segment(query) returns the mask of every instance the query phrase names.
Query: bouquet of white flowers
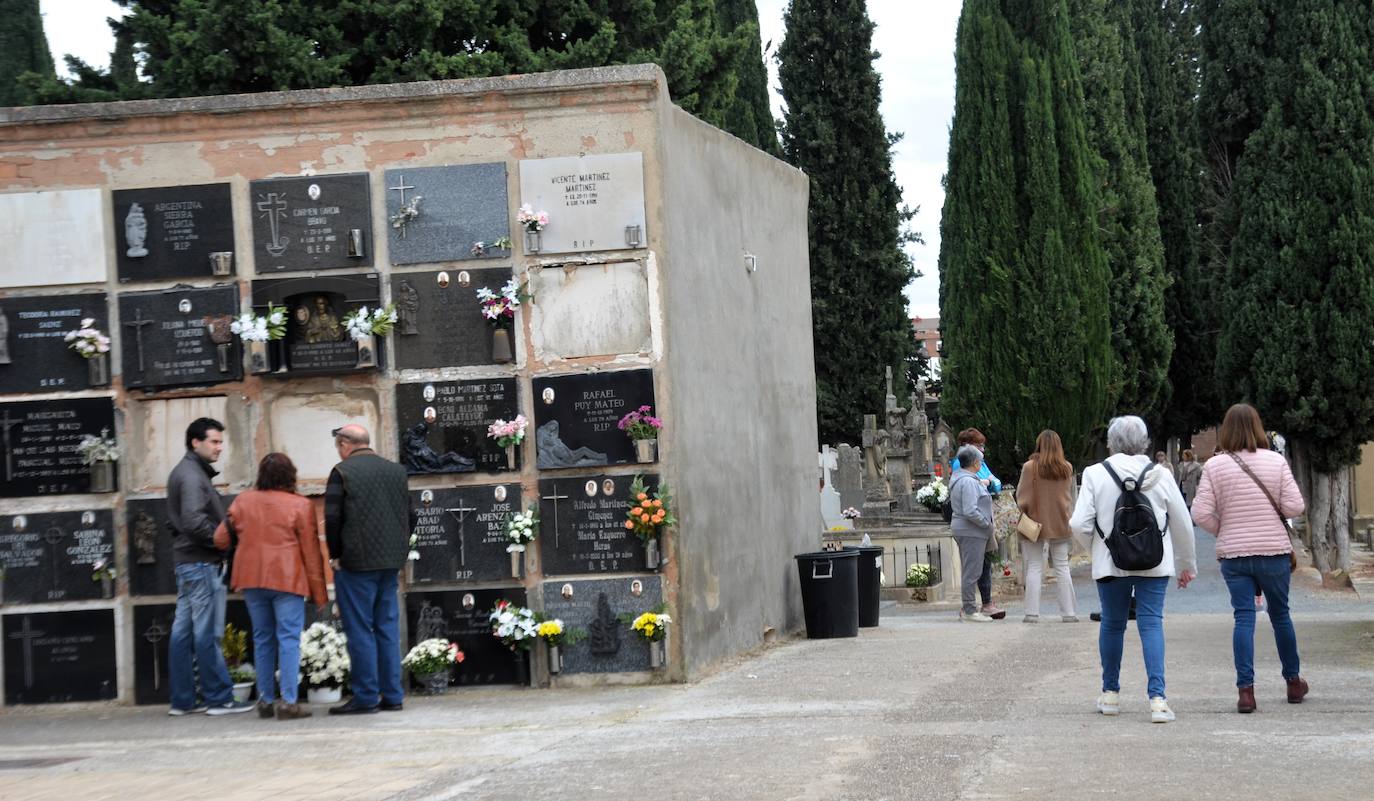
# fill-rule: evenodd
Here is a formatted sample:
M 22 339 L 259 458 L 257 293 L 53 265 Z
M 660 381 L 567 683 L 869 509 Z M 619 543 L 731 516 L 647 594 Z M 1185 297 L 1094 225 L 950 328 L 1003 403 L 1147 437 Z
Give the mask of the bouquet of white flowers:
M 513 514 L 506 524 L 506 535 L 510 543 L 506 550 L 512 553 L 526 551 L 526 545 L 534 540 L 537 534 L 538 518 L 534 508 L 530 510 Z
M 307 687 L 318 687 L 341 688 L 347 681 L 350 668 L 350 662 L 346 647 L 347 639 L 344 634 L 328 624 L 318 622 L 311 625 L 302 636 L 300 647 L 302 677 Z
M 85 434 L 77 446 L 77 451 L 85 465 L 92 465 L 99 462 L 114 462 L 118 460 L 119 452 L 116 440 L 110 436 L 108 429 L 102 428 L 100 435 Z
M 948 497 L 948 487 L 941 478 L 937 478 L 920 488 L 916 493 L 916 500 L 929 511 L 939 512 L 942 505 Z
M 347 313 L 343 319 L 343 323 L 350 336 L 356 341 L 364 340 L 373 335 L 385 336 L 391 332 L 398 317 L 394 304 L 389 304 L 385 307 L 369 310 L 366 305 Z
M 280 340 L 285 336 L 287 324 L 286 308 L 269 303 L 267 315 L 255 316 L 251 311 L 242 313 L 229 324 L 231 332 L 247 342 L 258 341 L 262 342 Z
M 529 649 L 538 634 L 538 619 L 531 609 L 524 607 L 515 607 L 510 601 L 500 600 L 489 616 L 493 636 L 497 637 L 502 643 L 513 650 L 520 649 Z
M 409 651 L 402 660 L 402 666 L 414 674 L 421 675 L 437 673 L 463 661 L 466 657 L 457 644 L 442 638 L 432 638 L 420 642 Z
M 64 338 L 69 348 L 75 351 L 84 358 L 90 359 L 110 351 L 111 339 L 96 327 L 94 318 L 84 318 L 81 323 L 81 328 L 67 333 Z

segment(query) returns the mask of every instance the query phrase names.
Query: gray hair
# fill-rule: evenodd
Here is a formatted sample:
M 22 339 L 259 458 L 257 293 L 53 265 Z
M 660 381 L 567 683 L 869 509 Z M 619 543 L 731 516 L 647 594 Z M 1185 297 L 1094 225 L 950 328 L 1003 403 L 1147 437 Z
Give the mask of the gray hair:
M 959 448 L 956 454 L 956 458 L 961 468 L 967 469 L 971 465 L 983 461 L 983 454 L 981 450 L 972 444 L 965 444 Z
M 1146 424 L 1140 417 L 1132 415 L 1115 417 L 1110 422 L 1107 433 L 1107 444 L 1109 452 L 1130 455 L 1138 455 L 1148 453 L 1151 444 Z

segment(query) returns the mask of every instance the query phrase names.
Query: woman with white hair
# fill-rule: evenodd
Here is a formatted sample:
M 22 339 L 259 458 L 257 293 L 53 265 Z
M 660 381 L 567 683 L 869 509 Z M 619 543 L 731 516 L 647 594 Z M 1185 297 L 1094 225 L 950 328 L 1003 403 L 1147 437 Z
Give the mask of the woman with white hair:
M 1170 577 L 1176 575 L 1180 589 L 1187 586 L 1197 574 L 1192 518 L 1175 481 L 1149 457 L 1150 440 L 1144 421 L 1135 415 L 1113 418 L 1107 431 L 1108 459 L 1083 471 L 1082 485 L 1069 526 L 1084 547 L 1091 537 L 1092 569 L 1102 608 L 1099 649 L 1102 671 L 1102 692 L 1096 707 L 1103 715 L 1119 715 L 1119 675 L 1129 608 L 1133 594 L 1137 605 L 1137 628 L 1141 640 L 1153 723 L 1166 723 L 1176 718 L 1165 697 L 1163 610 L 1166 590 Z
M 994 619 L 976 606 L 977 587 L 985 562 L 985 556 L 993 539 L 993 517 L 992 498 L 986 483 L 977 477 L 984 455 L 975 445 L 965 444 L 957 451 L 955 463 L 957 467 L 951 478 L 949 500 L 952 512 L 951 523 L 952 534 L 959 549 L 961 566 L 961 608 L 960 619 L 967 622 L 990 622 Z

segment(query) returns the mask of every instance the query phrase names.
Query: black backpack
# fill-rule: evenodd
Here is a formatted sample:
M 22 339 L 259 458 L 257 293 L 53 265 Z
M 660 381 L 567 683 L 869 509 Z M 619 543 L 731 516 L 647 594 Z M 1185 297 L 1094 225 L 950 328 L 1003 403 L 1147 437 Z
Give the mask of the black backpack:
M 1102 537 L 1114 564 L 1123 571 L 1140 571 L 1153 569 L 1161 563 L 1164 557 L 1163 536 L 1154 508 L 1141 488 L 1147 475 L 1157 465 L 1152 462 L 1136 477 L 1128 477 L 1123 481 L 1105 460 L 1102 465 L 1121 490 L 1114 509 L 1111 537 L 1105 536 L 1095 520 L 1094 525 L 1098 535 Z M 1164 529 L 1168 527 L 1168 517 L 1166 512 Z

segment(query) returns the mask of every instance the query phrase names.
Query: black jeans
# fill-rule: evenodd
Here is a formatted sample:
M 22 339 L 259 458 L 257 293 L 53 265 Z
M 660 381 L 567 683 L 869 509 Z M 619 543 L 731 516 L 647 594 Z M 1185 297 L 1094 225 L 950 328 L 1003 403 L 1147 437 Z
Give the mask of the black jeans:
M 984 607 L 992 604 L 992 562 L 985 556 L 983 564 L 983 570 L 978 581 L 977 587 L 982 598 Z

